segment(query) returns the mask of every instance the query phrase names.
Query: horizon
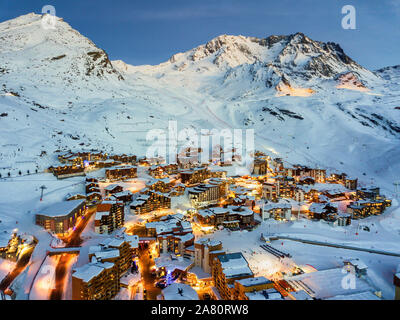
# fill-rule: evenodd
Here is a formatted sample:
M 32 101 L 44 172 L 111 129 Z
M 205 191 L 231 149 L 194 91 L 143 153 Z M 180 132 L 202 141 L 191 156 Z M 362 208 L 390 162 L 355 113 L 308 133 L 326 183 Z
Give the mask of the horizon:
M 0 13 L 1 22 L 32 12 L 40 14 L 43 6 L 49 4 L 55 7 L 57 16 L 63 19 L 75 29 L 107 52 L 111 60 L 121 60 L 130 65 L 155 65 L 165 62 L 176 53 L 189 51 L 221 35 L 227 35 L 263 38 L 273 35 L 291 35 L 299 32 L 316 41 L 338 43 L 346 54 L 362 66 L 371 70 L 375 70 L 400 64 L 396 53 L 400 42 L 400 30 L 393 27 L 397 22 L 400 15 L 400 5 L 392 0 L 382 0 L 378 6 L 372 1 L 355 2 L 357 25 L 355 30 L 344 30 L 341 26 L 341 21 L 344 16 L 341 11 L 346 2 L 342 0 L 319 4 L 312 0 L 306 0 L 300 4 L 285 0 L 277 4 L 270 1 L 254 1 L 250 4 L 244 5 L 238 0 L 223 0 L 216 4 L 209 0 L 204 1 L 200 4 L 192 3 L 188 4 L 182 0 L 176 0 L 169 6 L 158 0 L 154 0 L 149 5 L 134 1 L 119 0 L 110 5 L 104 0 L 98 1 L 99 6 L 94 9 L 86 3 L 73 2 L 72 6 L 57 0 L 50 3 L 41 0 L 33 4 L 29 1 L 23 0 L 17 3 L 2 3 Z

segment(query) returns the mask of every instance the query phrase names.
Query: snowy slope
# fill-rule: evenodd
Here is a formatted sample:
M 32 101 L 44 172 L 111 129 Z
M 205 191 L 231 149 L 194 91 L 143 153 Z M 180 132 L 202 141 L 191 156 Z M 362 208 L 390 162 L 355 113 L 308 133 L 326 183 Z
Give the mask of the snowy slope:
M 397 68 L 372 72 L 362 67 L 346 55 L 338 44 L 315 41 L 300 33 L 288 36 L 271 36 L 264 39 L 223 35 L 187 52 L 176 54 L 168 61 L 156 66 L 130 66 L 121 61 L 109 61 L 106 53 L 59 18 L 55 30 L 41 29 L 41 15 L 29 14 L 0 24 L 0 111 L 1 134 L 0 171 L 5 172 L 12 166 L 17 171 L 22 162 L 33 161 L 40 169 L 53 162 L 55 150 L 91 148 L 144 155 L 151 142 L 146 141 L 146 133 L 153 128 L 167 129 L 168 120 L 178 120 L 178 129 L 190 127 L 199 130 L 203 128 L 255 128 L 256 147 L 292 163 L 310 164 L 359 176 L 367 182 L 374 178 L 386 183 L 388 188 L 399 171 L 400 110 L 396 109 L 400 104 L 399 80 Z

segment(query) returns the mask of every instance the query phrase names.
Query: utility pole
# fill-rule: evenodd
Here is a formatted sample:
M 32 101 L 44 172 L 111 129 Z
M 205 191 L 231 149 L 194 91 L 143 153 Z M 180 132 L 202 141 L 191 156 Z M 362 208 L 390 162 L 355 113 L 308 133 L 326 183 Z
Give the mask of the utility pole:
M 41 194 L 40 201 L 42 201 L 43 197 L 43 193 L 45 189 L 46 189 L 48 188 L 44 185 L 43 184 L 40 188 L 41 190 Z
M 393 182 L 393 183 L 395 187 L 395 196 L 398 197 L 399 195 L 399 189 L 400 181 L 397 181 Z

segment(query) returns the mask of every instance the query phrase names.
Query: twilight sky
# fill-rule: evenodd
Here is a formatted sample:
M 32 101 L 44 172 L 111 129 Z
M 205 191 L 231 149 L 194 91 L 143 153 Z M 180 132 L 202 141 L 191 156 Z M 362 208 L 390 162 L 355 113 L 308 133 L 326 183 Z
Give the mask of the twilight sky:
M 31 12 L 41 13 L 43 5 L 54 5 L 56 14 L 107 52 L 112 60 L 121 59 L 130 64 L 157 64 L 165 61 L 175 53 L 186 51 L 206 42 L 221 34 L 226 34 L 265 37 L 273 34 L 278 35 L 302 32 L 313 39 L 326 42 L 331 41 L 339 43 L 348 55 L 362 65 L 371 69 L 400 64 L 400 0 L 195 0 L 68 0 L 0 0 L 0 22 Z M 357 30 L 342 30 L 341 22 L 343 15 L 341 11 L 342 7 L 348 4 L 354 5 L 357 13 Z

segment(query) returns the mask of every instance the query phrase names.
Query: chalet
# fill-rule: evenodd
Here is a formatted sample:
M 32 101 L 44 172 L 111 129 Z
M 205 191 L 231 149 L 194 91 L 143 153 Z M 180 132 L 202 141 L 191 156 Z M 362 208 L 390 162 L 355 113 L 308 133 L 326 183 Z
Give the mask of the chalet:
M 192 228 L 190 222 L 182 220 L 181 215 L 177 214 L 178 215 L 168 215 L 162 220 L 154 222 L 150 222 L 146 224 L 147 232 L 149 236 L 156 237 L 159 244 L 159 248 L 161 253 L 171 252 L 171 253 L 183 255 L 186 248 L 193 245 L 194 241 L 194 236 L 192 232 Z
M 81 194 L 68 194 L 65 199 L 67 201 L 75 200 L 79 200 L 83 199 L 86 200 L 86 196 Z
M 86 192 L 87 194 L 92 193 L 101 193 L 101 191 L 99 187 L 93 186 L 86 189 L 88 190 Z
M 100 188 L 98 182 L 87 182 L 85 186 L 86 193 L 94 192 L 95 191 L 100 190 Z
M 153 179 L 146 183 L 146 187 L 150 190 L 158 191 L 163 193 L 167 193 L 170 192 L 173 187 L 175 183 L 175 181 L 169 178 L 163 178 L 161 179 Z
M 196 214 L 197 218 L 201 224 L 211 226 L 217 226 L 221 225 L 228 228 L 243 228 L 248 227 L 252 225 L 254 221 L 254 212 L 250 209 L 246 207 L 234 206 L 227 206 L 226 208 L 218 207 L 212 207 L 207 209 L 199 210 Z
M 113 194 L 114 197 L 119 201 L 124 202 L 122 203 L 127 203 L 132 201 L 133 193 L 131 191 L 127 190 Z
M 332 216 L 331 214 L 336 214 L 337 212 L 337 208 L 332 206 L 333 205 L 322 203 L 312 203 L 309 208 L 308 212 L 308 216 L 312 219 L 321 220 L 319 219 L 328 220 L 328 218 Z
M 66 165 L 54 167 L 50 167 L 49 169 L 53 174 L 55 176 L 59 179 L 67 178 L 75 176 L 80 176 L 85 175 L 84 167 L 79 165 L 72 164 L 68 164 Z
M 123 154 L 121 155 L 111 155 L 107 158 L 120 162 L 121 163 L 131 164 L 132 165 L 136 164 L 137 157 L 134 155 L 129 155 Z
M 220 178 L 225 179 L 227 176 L 227 171 L 218 166 L 211 166 L 213 167 L 209 168 L 210 172 L 210 177 L 213 178 Z
M 171 209 L 171 198 L 167 195 L 160 192 L 152 191 L 147 194 L 139 194 L 136 198 L 130 205 L 130 212 L 133 214 L 142 214 L 150 212 L 155 210 L 162 209 Z
M 186 170 L 182 171 L 179 172 L 179 176 L 181 180 L 181 182 L 185 184 L 186 185 L 193 185 L 198 184 L 203 182 L 210 177 L 210 172 L 207 167 L 197 167 L 199 168 L 194 168 L 190 170 Z
M 178 165 L 174 163 L 169 163 L 171 164 L 163 164 L 151 166 L 148 171 L 149 175 L 155 178 L 162 178 L 169 175 L 174 174 L 176 174 L 178 170 Z
M 180 183 L 177 183 L 170 192 L 170 196 L 180 196 L 184 194 L 186 187 L 184 184 Z
M 107 186 L 104 189 L 107 196 L 118 193 L 123 191 L 123 187 L 119 185 L 115 184 L 111 184 Z
M 279 172 L 284 170 L 283 160 L 280 158 L 277 158 L 273 159 L 272 163 L 274 167 L 275 171 L 275 172 Z
M 105 170 L 106 178 L 110 181 L 114 181 L 121 180 L 132 179 L 137 177 L 137 167 L 135 166 L 119 166 L 114 168 L 106 169 L 106 172 Z
M 282 198 L 293 198 L 295 193 L 296 188 L 294 184 L 291 183 L 286 180 L 286 181 L 283 182 L 279 181 L 276 183 L 277 189 L 276 187 L 277 193 L 277 195 Z
M 315 184 L 315 179 L 310 176 L 302 176 L 301 178 L 300 176 L 298 183 L 302 185 L 311 185 Z
M 338 213 L 336 217 L 337 219 L 337 225 L 340 226 L 346 226 L 351 225 L 351 215 L 346 213 Z
M 86 200 L 89 201 L 98 201 L 102 200 L 102 196 L 100 192 L 91 192 L 86 195 Z

